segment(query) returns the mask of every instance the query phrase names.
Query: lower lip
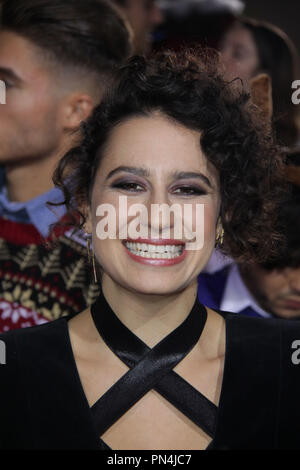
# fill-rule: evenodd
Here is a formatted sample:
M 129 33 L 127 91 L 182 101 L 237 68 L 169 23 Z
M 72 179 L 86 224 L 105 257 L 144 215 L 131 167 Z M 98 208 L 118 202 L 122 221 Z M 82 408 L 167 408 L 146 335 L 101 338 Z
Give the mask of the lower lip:
M 300 308 L 300 302 L 292 301 L 288 301 L 284 302 L 284 307 L 292 310 L 299 310 Z
M 175 258 L 169 259 L 157 259 L 145 258 L 134 254 L 128 250 L 125 244 L 123 244 L 124 248 L 125 248 L 128 255 L 135 261 L 145 265 L 158 266 L 164 267 L 168 266 L 172 266 L 180 263 L 185 259 L 187 251 L 184 249 L 181 255 Z

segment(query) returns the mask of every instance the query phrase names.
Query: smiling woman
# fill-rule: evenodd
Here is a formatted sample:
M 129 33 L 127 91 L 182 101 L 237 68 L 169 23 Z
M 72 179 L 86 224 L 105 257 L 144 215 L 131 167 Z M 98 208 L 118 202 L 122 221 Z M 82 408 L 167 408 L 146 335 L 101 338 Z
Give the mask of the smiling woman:
M 102 160 L 96 172 L 91 194 L 91 202 L 89 220 L 85 225 L 88 232 L 93 232 L 93 243 L 97 259 L 105 273 L 111 273 L 109 277 L 103 276 L 103 286 L 110 277 L 114 278 L 117 284 L 133 289 L 141 293 L 159 294 L 179 291 L 196 277 L 199 269 L 204 267 L 215 244 L 215 229 L 219 207 L 219 195 L 216 172 L 206 160 L 199 146 L 199 131 L 187 129 L 157 112 L 150 116 L 138 116 L 127 119 L 111 130 L 110 137 L 106 144 Z M 97 224 L 97 206 L 104 204 L 119 208 L 121 194 L 126 197 L 129 212 L 134 204 L 139 204 L 147 210 L 149 218 L 140 221 L 141 229 L 151 227 L 152 236 L 139 240 L 140 243 L 121 243 L 118 231 L 116 239 L 99 240 L 93 229 Z M 180 242 L 181 250 L 178 259 L 176 247 L 179 241 L 174 238 L 175 221 L 162 223 L 158 214 L 154 217 L 153 205 L 178 205 L 183 208 L 184 204 L 190 204 L 194 214 L 197 204 L 203 204 L 205 215 L 205 245 L 202 250 L 186 253 L 185 246 L 188 240 L 184 238 Z M 156 268 L 158 266 L 173 266 L 172 273 L 168 270 L 163 270 L 158 274 Z M 157 244 L 164 249 L 163 253 L 158 249 Z M 150 267 L 145 270 L 145 263 Z M 148 258 L 150 252 L 154 254 Z
M 276 228 L 276 215 L 286 189 L 282 177 L 284 173 L 282 158 L 256 108 L 249 100 L 249 95 L 236 85 L 224 82 L 218 67 L 218 58 L 211 52 L 199 52 L 200 57 L 183 53 L 177 56 L 170 54 L 158 56 L 160 60 L 146 61 L 141 57 L 135 57 L 121 71 L 119 77 L 101 105 L 83 128 L 83 140 L 80 147 L 72 149 L 62 160 L 55 174 L 55 183 L 63 189 L 71 213 L 89 207 L 95 215 L 95 208 L 102 199 L 93 204 L 93 195 L 106 191 L 114 205 L 120 194 L 134 197 L 135 202 L 149 198 L 151 203 L 176 201 L 193 202 L 215 202 L 215 219 L 222 223 L 225 233 L 222 250 L 236 259 L 246 261 L 270 260 L 278 252 L 276 247 L 282 240 Z M 161 186 L 163 175 L 166 181 L 164 193 L 155 191 L 155 184 Z M 65 184 L 65 173 L 74 170 L 73 177 L 68 180 L 71 186 Z M 218 208 L 218 197 L 222 203 Z
M 300 375 L 291 359 L 293 342 L 300 337 L 300 324 L 243 317 L 206 308 L 197 301 L 197 277 L 207 262 L 217 241 L 224 251 L 239 260 L 261 262 L 275 256 L 282 238 L 277 226 L 276 213 L 286 190 L 282 177 L 282 160 L 279 152 L 245 93 L 224 81 L 219 73 L 217 59 L 209 52 L 183 51 L 177 55 L 170 53 L 158 54 L 147 61 L 142 57 L 135 56 L 121 69 L 104 100 L 82 128 L 82 142 L 61 160 L 54 177 L 55 183 L 63 189 L 70 216 L 83 227 L 92 239 L 95 261 L 101 274 L 101 295 L 91 308 L 75 316 L 63 318 L 43 326 L 5 334 L 0 337 L 6 344 L 8 367 L 0 369 L 0 416 L 5 432 L 0 433 L 0 445 L 4 448 L 173 449 L 229 449 L 298 448 Z M 180 238 L 175 235 L 175 216 L 166 218 L 159 212 L 152 214 L 153 205 L 168 207 L 176 205 L 183 213 L 186 205 L 190 208 L 188 220 L 183 217 L 181 223 L 190 232 L 195 230 L 197 206 L 203 207 L 203 243 L 200 249 L 188 250 L 188 234 L 184 229 Z M 124 226 L 132 221 L 133 208 L 136 204 L 146 209 L 147 216 L 139 218 L 138 227 L 150 229 L 151 236 L 122 237 Z M 98 237 L 97 226 L 105 215 L 98 208 L 113 207 L 116 214 L 116 237 Z M 16 428 L 11 424 L 12 409 L 16 418 Z M 122 198 L 126 198 L 126 211 L 122 205 Z

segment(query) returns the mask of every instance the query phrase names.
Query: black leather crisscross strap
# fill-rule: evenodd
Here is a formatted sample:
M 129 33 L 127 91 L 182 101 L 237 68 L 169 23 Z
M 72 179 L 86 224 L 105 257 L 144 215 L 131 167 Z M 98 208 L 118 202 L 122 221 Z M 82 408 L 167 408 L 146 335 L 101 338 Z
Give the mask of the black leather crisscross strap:
M 199 340 L 206 322 L 207 314 L 205 307 L 196 300 L 188 317 L 178 327 L 151 349 L 124 325 L 118 318 L 110 307 L 102 293 L 91 308 L 92 317 L 99 333 L 109 348 L 130 368 L 91 408 L 96 430 L 100 436 L 110 427 L 130 408 L 149 391 L 153 388 L 202 429 L 212 438 L 214 434 L 217 411 L 217 407 L 203 395 L 180 376 L 172 370 L 191 350 Z

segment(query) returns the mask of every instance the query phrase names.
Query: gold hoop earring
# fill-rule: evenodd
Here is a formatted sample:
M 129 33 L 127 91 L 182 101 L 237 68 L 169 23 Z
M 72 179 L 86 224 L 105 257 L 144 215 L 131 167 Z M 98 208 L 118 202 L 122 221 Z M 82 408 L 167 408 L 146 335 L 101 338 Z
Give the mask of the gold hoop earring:
M 98 282 L 98 280 L 96 268 L 95 258 L 94 251 L 92 254 L 91 246 L 91 242 L 90 238 L 87 238 L 87 247 L 88 257 L 88 261 L 90 265 L 92 264 L 93 269 L 94 283 L 97 284 Z

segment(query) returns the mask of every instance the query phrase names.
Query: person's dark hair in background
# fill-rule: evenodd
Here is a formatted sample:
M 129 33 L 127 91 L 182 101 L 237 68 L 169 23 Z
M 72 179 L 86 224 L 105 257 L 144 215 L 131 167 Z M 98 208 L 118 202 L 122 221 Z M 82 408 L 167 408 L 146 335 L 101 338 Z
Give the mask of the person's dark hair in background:
M 220 38 L 231 25 L 235 21 L 236 15 L 240 15 L 244 7 L 242 3 L 237 0 L 233 3 L 226 1 L 219 0 L 216 2 L 209 0 L 199 0 L 198 2 L 194 0 L 161 0 L 160 4 L 164 10 L 165 21 L 156 28 L 154 36 L 154 46 L 155 50 L 163 50 L 170 49 L 176 51 L 180 50 L 182 46 L 192 46 L 199 45 L 207 47 L 217 48 Z
M 279 216 L 281 225 L 283 229 L 287 243 L 284 245 L 279 257 L 271 262 L 261 264 L 264 268 L 269 270 L 276 269 L 281 269 L 285 267 L 297 268 L 300 267 L 300 180 L 297 184 L 291 184 L 287 199 L 282 207 Z M 300 150 L 298 149 L 297 153 L 295 152 L 287 156 L 287 174 L 289 169 L 300 170 Z
M 146 54 L 150 51 L 152 44 L 152 39 L 151 35 L 153 31 L 163 20 L 163 15 L 161 10 L 158 5 L 156 0 L 112 0 L 118 5 L 128 20 L 133 30 L 134 34 L 133 44 L 135 54 Z
M 281 30 L 275 26 L 266 22 L 243 17 L 238 19 L 225 34 L 220 46 L 226 65 L 228 78 L 240 77 L 245 83 L 258 74 L 264 72 L 270 76 L 272 81 L 273 109 L 273 122 L 277 138 L 284 146 L 292 146 L 296 144 L 298 136 L 297 119 L 297 108 L 291 101 L 291 84 L 297 77 L 298 58 L 296 49 L 289 37 Z
M 64 215 L 63 208 L 55 213 L 47 207 L 46 203 L 61 200 L 61 194 L 53 187 L 52 174 L 61 156 L 77 142 L 80 123 L 88 117 L 95 105 L 99 104 L 106 87 L 121 64 L 131 53 L 131 37 L 126 22 L 115 5 L 106 0 L 5 0 L 2 6 L 0 20 L 0 79 L 6 83 L 6 104 L 0 106 L 0 163 L 3 167 L 0 172 L 0 243 L 2 247 L 0 277 L 0 330 L 27 326 L 82 309 L 93 301 L 90 278 L 84 241 L 71 241 L 62 236 L 59 240 L 57 251 L 48 251 L 42 240 L 50 236 L 51 225 Z

